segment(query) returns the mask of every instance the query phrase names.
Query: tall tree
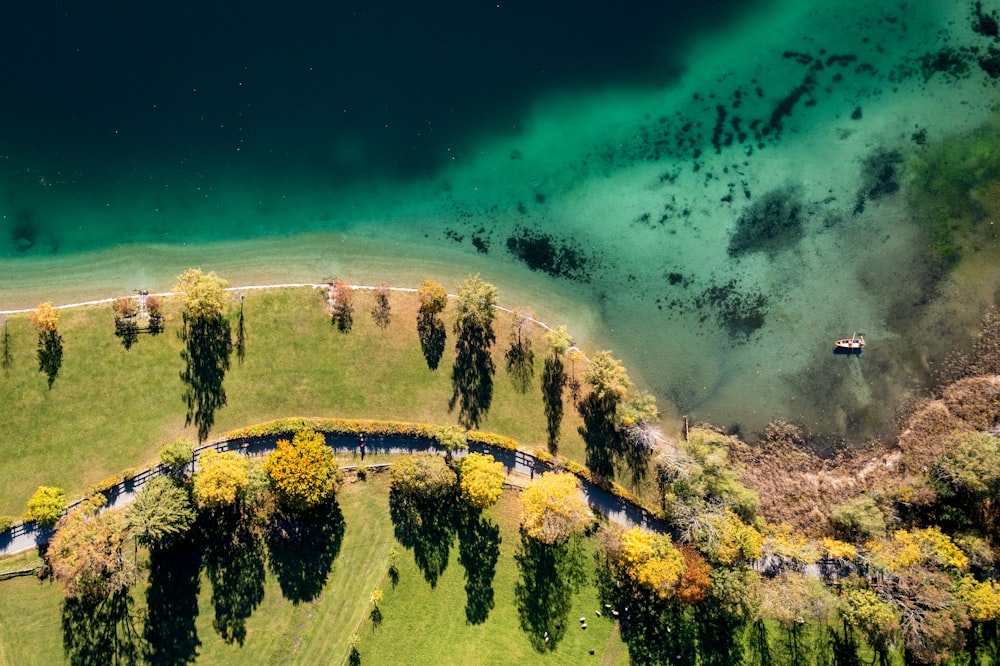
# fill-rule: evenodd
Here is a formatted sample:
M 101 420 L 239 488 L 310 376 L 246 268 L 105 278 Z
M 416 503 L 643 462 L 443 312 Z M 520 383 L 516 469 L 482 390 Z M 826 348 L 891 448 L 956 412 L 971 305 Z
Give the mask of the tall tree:
M 59 311 L 49 302 L 43 302 L 36 309 L 30 313 L 30 321 L 38 333 L 37 356 L 39 364 L 39 371 L 46 375 L 50 390 L 61 367 L 63 351 L 62 338 L 58 331 Z
M 427 279 L 422 282 L 417 291 L 419 302 L 419 307 L 417 319 L 417 328 L 422 350 L 429 369 L 436 370 L 445 347 L 446 337 L 446 328 L 439 316 L 447 306 L 448 296 L 446 289 L 439 283 L 433 280 Z
M 5 317 L 3 320 L 3 328 L 2 343 L 0 343 L 0 366 L 4 371 L 5 375 L 8 374 L 13 362 L 13 358 L 10 346 L 10 337 L 8 327 L 8 322 Z
M 507 371 L 516 390 L 522 393 L 526 393 L 534 375 L 534 363 L 535 359 L 531 336 L 534 324 L 534 313 L 526 308 L 515 308 L 510 313 L 509 345 L 505 353 Z
M 563 394 L 567 379 L 562 358 L 572 343 L 565 326 L 560 327 L 547 333 L 545 339 L 549 352 L 543 362 L 543 369 L 541 379 L 541 387 L 543 399 L 543 404 L 547 425 L 547 443 L 550 453 L 556 453 L 562 420 L 564 415 Z
M 591 390 L 578 407 L 585 424 L 580 430 L 586 444 L 587 465 L 593 471 L 605 477 L 613 477 L 615 459 L 621 459 L 631 471 L 633 485 L 638 486 L 644 480 L 653 448 L 653 436 L 649 424 L 658 414 L 653 397 L 645 393 L 637 393 L 622 362 L 612 357 L 610 351 L 600 351 L 595 354 L 585 372 L 585 379 Z
M 199 269 L 191 268 L 178 276 L 178 282 L 173 289 L 180 297 L 184 305 L 183 325 L 179 335 L 186 345 L 181 355 L 186 365 L 181 377 L 186 386 L 184 397 L 187 407 L 186 424 L 195 423 L 199 441 L 205 441 L 214 422 L 215 411 L 228 403 L 223 383 L 225 375 L 230 366 L 230 358 L 233 348 L 230 325 L 225 315 L 227 283 L 213 272 L 205 274 Z
M 453 394 L 449 404 L 449 409 L 459 406 L 458 420 L 464 427 L 471 428 L 478 427 L 484 414 L 490 410 L 493 394 L 493 379 L 495 368 L 491 352 L 495 339 L 493 324 L 498 291 L 494 285 L 484 282 L 478 274 L 466 279 L 459 292 L 457 306 L 457 317 L 453 328 L 457 337 L 455 363 L 452 373 Z
M 375 296 L 374 303 L 371 313 L 374 322 L 379 328 L 384 329 L 389 326 L 391 319 L 391 309 L 389 300 L 390 290 L 388 284 L 382 283 L 376 289 L 374 295 Z
M 331 299 L 330 304 L 333 324 L 341 333 L 348 333 L 352 330 L 353 324 L 353 289 L 349 282 L 338 280 L 332 283 L 330 291 Z
M 166 549 L 178 543 L 187 533 L 193 525 L 196 515 L 195 509 L 189 488 L 176 482 L 172 477 L 158 476 L 146 482 L 126 510 L 126 517 L 130 531 L 137 542 L 152 549 Z
M 582 496 L 579 482 L 575 476 L 569 473 L 559 473 L 549 472 L 535 478 L 521 494 L 522 513 L 521 522 L 522 528 L 529 537 L 547 544 L 557 544 L 564 543 L 572 536 L 585 530 L 593 520 L 593 515 L 588 505 Z
M 74 598 L 87 597 L 105 599 L 124 589 L 131 581 L 134 565 L 125 557 L 124 548 L 127 538 L 126 520 L 122 510 L 105 510 L 99 513 L 86 502 L 59 521 L 46 553 L 53 577 L 62 584 L 67 597 Z
M 263 467 L 281 505 L 292 510 L 301 511 L 312 509 L 329 499 L 335 492 L 338 479 L 338 469 L 333 452 L 326 444 L 324 435 L 311 430 L 303 430 L 296 433 L 291 441 L 279 439 L 276 449 L 267 456 Z
M 194 476 L 193 494 L 198 507 L 202 509 L 220 509 L 232 506 L 245 497 L 250 481 L 249 461 L 234 452 L 219 453 L 213 449 L 209 449 L 200 454 L 199 461 L 201 468 Z
M 469 453 L 461 462 L 459 466 L 460 494 L 462 498 L 470 506 L 477 510 L 482 510 L 496 503 L 502 494 L 502 489 L 506 476 L 504 472 L 502 463 L 494 461 L 493 456 L 476 453 Z

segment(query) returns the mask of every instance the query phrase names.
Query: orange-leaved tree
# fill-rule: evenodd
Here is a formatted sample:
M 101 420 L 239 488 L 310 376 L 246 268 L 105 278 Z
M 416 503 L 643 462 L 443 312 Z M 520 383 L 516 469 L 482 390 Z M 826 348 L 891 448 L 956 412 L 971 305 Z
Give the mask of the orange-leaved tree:
M 28 315 L 31 322 L 38 332 L 37 358 L 39 363 L 39 370 L 46 375 L 50 389 L 52 386 L 61 366 L 63 352 L 62 339 L 58 331 L 59 312 L 49 301 L 41 304 Z

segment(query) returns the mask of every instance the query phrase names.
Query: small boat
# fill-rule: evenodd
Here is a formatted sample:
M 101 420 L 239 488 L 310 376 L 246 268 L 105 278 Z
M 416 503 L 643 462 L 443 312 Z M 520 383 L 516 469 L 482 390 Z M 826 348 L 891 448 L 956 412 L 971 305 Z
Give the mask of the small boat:
M 843 349 L 858 350 L 863 349 L 866 343 L 863 335 L 858 335 L 854 333 L 851 338 L 838 340 L 835 343 L 835 347 Z

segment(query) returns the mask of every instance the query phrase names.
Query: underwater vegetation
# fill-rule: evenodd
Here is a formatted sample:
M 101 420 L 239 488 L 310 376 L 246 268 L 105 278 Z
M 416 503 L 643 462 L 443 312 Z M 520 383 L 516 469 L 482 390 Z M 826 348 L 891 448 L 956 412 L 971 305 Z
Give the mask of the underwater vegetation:
M 792 186 L 768 192 L 752 203 L 737 219 L 736 230 L 732 236 L 727 250 L 730 257 L 735 257 L 754 252 L 764 252 L 772 258 L 780 252 L 797 244 L 803 237 L 804 209 L 797 190 Z

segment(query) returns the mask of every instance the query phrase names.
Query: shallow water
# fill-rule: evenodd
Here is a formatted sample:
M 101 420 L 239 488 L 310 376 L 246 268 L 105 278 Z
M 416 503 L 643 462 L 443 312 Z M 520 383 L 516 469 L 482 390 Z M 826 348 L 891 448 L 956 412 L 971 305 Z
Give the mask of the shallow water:
M 137 288 L 168 289 L 173 275 L 191 263 L 218 270 L 235 282 L 332 278 L 412 284 L 434 276 L 455 287 L 462 275 L 477 271 L 498 285 L 507 304 L 531 303 L 555 324 L 566 320 L 588 348 L 610 347 L 625 360 L 634 378 L 658 395 L 665 412 L 756 432 L 774 416 L 799 421 L 815 432 L 861 438 L 890 430 L 895 407 L 928 382 L 928 364 L 973 325 L 994 294 L 996 235 L 985 235 L 972 262 L 943 280 L 928 239 L 910 205 L 913 167 L 932 147 L 992 120 L 997 102 L 995 81 L 977 61 L 998 44 L 974 13 L 975 3 L 939 0 L 901 5 L 764 0 L 692 9 L 697 3 L 618 3 L 612 15 L 600 3 L 368 3 L 367 10 L 319 9 L 308 3 L 235 5 L 208 10 L 195 3 L 112 4 L 81 13 L 54 2 L 29 3 L 8 21 L 0 52 L 8 66 L 0 76 L 9 101 L 0 109 L 0 309 Z M 870 344 L 859 358 L 832 355 L 832 340 L 863 330 Z

